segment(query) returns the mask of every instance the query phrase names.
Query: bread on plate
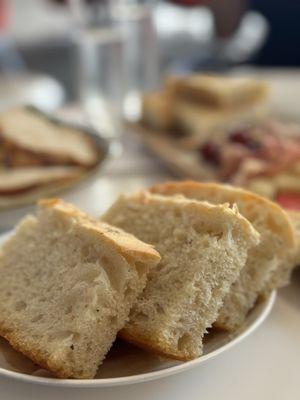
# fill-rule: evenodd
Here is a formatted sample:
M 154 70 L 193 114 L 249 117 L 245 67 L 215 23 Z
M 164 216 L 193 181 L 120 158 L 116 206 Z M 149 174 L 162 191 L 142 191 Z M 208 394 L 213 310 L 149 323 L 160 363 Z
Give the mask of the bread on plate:
M 283 275 L 282 266 L 289 266 L 289 256 L 295 251 L 295 236 L 289 219 L 281 207 L 267 199 L 245 190 L 227 185 L 212 183 L 202 183 L 190 181 L 182 182 L 173 182 L 154 186 L 151 190 L 153 193 L 167 196 L 182 195 L 190 199 L 195 199 L 199 201 L 207 201 L 213 204 L 221 204 L 225 203 L 236 204 L 239 211 L 254 227 L 260 234 L 261 239 L 258 245 L 249 250 L 246 264 L 237 280 L 233 285 L 225 300 L 215 325 L 223 329 L 234 330 L 242 324 L 248 312 L 254 305 L 259 295 L 270 291 L 285 284 L 290 274 L 290 267 Z
M 259 235 L 249 222 L 237 211 L 236 207 L 228 204 L 216 205 L 189 199 L 182 196 L 168 197 L 142 191 L 132 195 L 121 196 L 102 217 L 103 220 L 119 227 L 135 235 L 140 239 L 155 246 L 162 258 L 157 268 L 151 270 L 146 287 L 131 310 L 130 319 L 120 333 L 122 338 L 141 347 L 169 357 L 181 360 L 189 360 L 201 356 L 203 348 L 202 338 L 217 317 L 225 297 L 228 293 L 232 283 L 236 280 L 245 264 L 249 250 L 259 242 Z
M 160 256 L 153 248 L 119 229 L 92 219 L 71 205 L 55 199 L 40 201 L 37 216 L 29 215 L 22 220 L 11 237 L 0 247 L 0 334 L 8 340 L 11 345 L 37 363 L 63 378 L 93 378 L 98 368 L 116 337 L 117 333 L 124 325 L 129 315 L 129 311 L 137 296 L 144 288 L 148 271 L 158 263 Z

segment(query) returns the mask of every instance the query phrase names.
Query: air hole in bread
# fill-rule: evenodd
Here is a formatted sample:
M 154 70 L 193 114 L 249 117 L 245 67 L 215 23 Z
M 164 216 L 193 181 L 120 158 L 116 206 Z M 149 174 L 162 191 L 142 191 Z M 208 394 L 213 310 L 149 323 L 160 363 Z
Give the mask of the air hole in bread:
M 203 225 L 198 222 L 197 224 L 193 224 L 193 229 L 194 227 L 195 232 L 202 234 L 203 232 Z
M 87 263 L 94 263 L 97 261 L 98 257 L 98 256 L 92 246 L 86 246 L 81 249 L 81 258 L 82 262 Z
M 47 301 L 49 299 L 45 297 L 43 297 L 39 299 L 40 303 L 41 301 L 42 303 Z
M 21 311 L 25 309 L 26 309 L 27 305 L 24 301 L 18 301 L 15 305 L 15 310 L 17 311 Z
M 71 313 L 73 309 L 72 305 L 68 305 L 65 310 L 65 315 L 67 315 Z
M 148 270 L 148 267 L 143 263 L 138 261 L 134 264 L 139 277 L 143 276 Z
M 176 218 L 180 218 L 182 215 L 182 210 L 179 208 L 174 208 L 173 213 L 174 213 L 174 217 Z
M 130 287 L 129 286 L 125 289 L 124 296 L 126 298 L 134 294 L 135 292 L 135 290 L 134 290 Z
M 165 312 L 165 311 L 161 304 L 157 303 L 155 304 L 155 308 L 158 314 L 164 314 Z
M 116 326 L 118 321 L 118 320 L 117 316 L 111 316 L 110 319 L 110 325 L 112 326 Z
M 5 295 L 8 297 L 9 297 L 13 294 L 9 291 L 8 291 L 4 293 L 6 294 Z
M 80 334 L 76 332 L 69 330 L 65 330 L 63 331 L 59 331 L 54 334 L 51 338 L 54 340 L 62 341 L 70 338 L 71 339 L 73 343 L 79 340 L 80 336 Z
M 124 265 L 122 260 L 120 260 L 105 255 L 101 257 L 101 265 L 103 268 L 112 287 L 113 288 L 118 291 L 122 291 L 127 280 L 128 276 L 128 266 Z
M 218 240 L 219 240 L 223 237 L 223 233 L 221 232 L 217 233 L 213 233 L 212 236 L 216 238 Z
M 40 314 L 32 318 L 30 322 L 33 323 L 37 322 L 41 320 L 42 320 L 43 316 L 43 314 Z
M 134 318 L 134 319 L 140 321 L 138 322 L 144 321 L 148 321 L 149 319 L 148 315 L 146 315 L 146 314 L 142 312 L 137 312 L 139 313 L 135 313 Z
M 192 338 L 189 334 L 185 333 L 178 339 L 178 343 L 177 346 L 179 351 L 185 351 L 189 346 L 192 342 Z

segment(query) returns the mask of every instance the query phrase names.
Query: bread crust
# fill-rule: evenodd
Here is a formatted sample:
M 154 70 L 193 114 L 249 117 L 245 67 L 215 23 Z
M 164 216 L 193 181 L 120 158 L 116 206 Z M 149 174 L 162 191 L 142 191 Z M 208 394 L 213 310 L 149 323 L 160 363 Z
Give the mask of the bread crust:
M 35 363 L 44 368 L 54 373 L 57 377 L 62 378 L 79 378 L 86 379 L 90 377 L 84 375 L 80 376 L 77 374 L 74 375 L 74 371 L 70 369 L 63 367 L 63 368 L 59 365 L 47 358 L 45 356 L 39 349 L 29 345 L 22 340 L 19 340 L 18 336 L 11 331 L 7 330 L 2 326 L 0 324 L 0 336 L 4 337 L 10 344 L 14 349 L 20 352 L 30 359 Z
M 293 256 L 293 263 L 292 268 L 296 267 L 296 266 L 300 265 L 300 211 L 288 211 L 287 213 L 294 228 L 295 232 L 296 240 L 297 244 L 296 245 L 295 253 Z
M 155 185 L 150 188 L 150 192 L 168 195 L 181 194 L 192 198 L 194 194 L 196 197 L 198 192 L 206 192 L 208 195 L 215 196 L 215 198 L 222 198 L 224 202 L 235 203 L 242 202 L 246 205 L 244 210 L 248 214 L 244 216 L 251 221 L 251 217 L 254 212 L 253 207 L 258 207 L 262 210 L 267 208 L 268 214 L 271 218 L 268 222 L 270 229 L 275 233 L 281 235 L 285 245 L 290 249 L 294 248 L 296 244 L 295 234 L 289 218 L 286 212 L 278 205 L 270 200 L 259 195 L 240 188 L 233 187 L 229 185 L 214 183 L 204 183 L 193 181 L 183 181 L 181 182 L 169 182 L 162 184 Z
M 139 240 L 134 236 L 116 227 L 110 225 L 104 222 L 96 222 L 88 217 L 85 213 L 80 211 L 74 206 L 72 204 L 66 203 L 60 199 L 53 198 L 51 199 L 43 199 L 38 202 L 38 206 L 56 210 L 63 214 L 79 219 L 82 224 L 89 230 L 92 235 L 99 236 L 109 245 L 119 252 L 132 264 L 132 259 L 157 263 L 162 259 L 159 254 L 152 245 L 143 242 Z
M 193 358 L 183 354 L 183 353 L 171 351 L 170 347 L 167 344 L 167 342 L 165 342 L 160 339 L 156 339 L 152 335 L 150 336 L 145 335 L 143 336 L 136 333 L 131 334 L 128 329 L 123 329 L 118 333 L 118 337 L 148 352 L 152 353 L 168 358 L 181 361 L 189 361 L 193 359 Z

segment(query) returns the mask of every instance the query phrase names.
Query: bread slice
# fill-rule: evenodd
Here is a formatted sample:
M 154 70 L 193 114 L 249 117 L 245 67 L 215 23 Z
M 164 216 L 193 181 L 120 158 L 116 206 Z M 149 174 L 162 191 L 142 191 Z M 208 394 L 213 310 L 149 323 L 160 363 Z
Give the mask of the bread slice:
M 89 136 L 85 135 L 78 129 L 73 128 L 68 125 L 56 123 L 40 112 L 32 108 L 22 107 L 7 110 L 0 115 L 0 139 L 2 148 L 1 152 L 4 164 L 9 167 L 35 166 L 44 165 L 75 165 L 89 167 L 97 163 L 98 155 L 97 149 Z
M 287 214 L 292 225 L 294 231 L 296 243 L 294 250 L 287 253 L 287 259 L 282 262 L 278 268 L 275 274 L 271 275 L 271 280 L 268 286 L 268 290 L 266 292 L 267 295 L 270 290 L 269 287 L 273 288 L 282 287 L 287 285 L 290 283 L 290 279 L 294 268 L 300 265 L 300 212 L 294 211 L 287 211 Z
M 265 119 L 267 115 L 267 108 L 265 104 L 261 102 L 242 108 L 240 107 L 238 111 L 235 109 L 214 109 L 191 103 L 185 101 L 175 100 L 173 104 L 174 124 L 185 134 L 181 142 L 185 147 L 192 148 L 200 145 L 208 140 L 215 140 L 218 142 L 227 140 L 228 134 L 237 130 L 250 126 L 254 126 Z
M 280 276 L 278 273 L 278 277 L 276 277 L 280 282 L 284 282 L 289 283 L 291 274 L 295 267 L 299 266 L 300 264 L 300 212 L 298 211 L 288 211 L 287 213 L 290 220 L 294 229 L 296 238 L 296 247 L 294 251 L 290 256 L 290 259 L 288 263 L 284 263 L 281 267 L 280 272 Z
M 238 109 L 242 107 L 251 105 L 266 99 L 268 92 L 268 86 L 264 83 L 257 80 L 241 77 L 218 75 L 192 74 L 184 77 L 171 77 L 166 82 L 167 91 L 173 96 L 197 103 L 201 105 L 206 105 L 212 108 L 231 108 Z
M 69 378 L 92 378 L 115 338 L 117 333 L 124 325 L 134 301 L 145 285 L 148 270 L 159 262 L 160 257 L 154 249 L 121 230 L 104 223 L 94 221 L 74 207 L 59 200 L 41 200 L 37 216 L 26 216 L 18 226 L 15 233 L 0 249 L 0 334 L 8 340 L 13 347 L 26 355 L 35 362 L 48 369 L 60 377 Z
M 0 170 L 0 196 L 8 196 L 21 194 L 35 189 L 38 187 L 42 187 L 54 183 L 63 183 L 71 181 L 78 178 L 83 172 L 82 168 L 74 167 L 67 167 L 56 166 L 52 167 L 38 167 L 16 168 Z
M 142 98 L 142 122 L 146 125 L 156 130 L 163 131 L 167 131 L 172 128 L 173 124 L 172 105 L 172 100 L 170 96 L 165 92 L 161 91 L 162 92 L 154 92 L 145 94 Z
M 233 285 L 223 305 L 215 325 L 221 328 L 231 330 L 235 329 L 242 324 L 248 312 L 253 306 L 259 294 L 275 288 L 274 282 L 278 286 L 285 283 L 279 279 L 281 273 L 278 268 L 288 262 L 289 255 L 293 252 L 295 241 L 293 230 L 290 222 L 285 212 L 276 204 L 266 199 L 247 191 L 229 186 L 212 183 L 202 183 L 185 181 L 170 183 L 154 186 L 151 192 L 171 196 L 180 194 L 192 199 L 205 200 L 213 204 L 220 204 L 225 203 L 236 204 L 241 214 L 250 221 L 261 236 L 261 240 L 258 246 L 250 249 L 245 267 L 242 271 L 239 278 Z
M 235 207 L 230 208 L 228 204 L 216 206 L 180 197 L 168 197 L 141 192 L 133 195 L 120 197 L 104 216 L 103 220 L 120 227 L 155 246 L 161 255 L 162 259 L 158 267 L 150 272 L 147 286 L 131 310 L 129 322 L 120 333 L 122 338 L 141 347 L 175 359 L 186 360 L 198 357 L 202 352 L 202 337 L 215 320 L 222 303 L 232 284 L 237 278 L 246 261 L 248 249 L 257 244 L 259 236 L 248 221 L 239 214 Z
M 300 265 L 300 211 L 288 211 L 288 215 L 294 228 L 296 236 L 296 248 L 294 258 L 294 266 L 296 266 Z

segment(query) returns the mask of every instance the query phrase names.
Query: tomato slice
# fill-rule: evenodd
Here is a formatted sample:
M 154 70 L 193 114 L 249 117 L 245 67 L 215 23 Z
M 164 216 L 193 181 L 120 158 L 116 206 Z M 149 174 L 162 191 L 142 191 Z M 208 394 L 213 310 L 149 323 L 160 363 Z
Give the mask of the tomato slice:
M 287 209 L 296 210 L 300 210 L 300 193 L 279 193 L 276 198 L 276 201 L 283 207 Z

